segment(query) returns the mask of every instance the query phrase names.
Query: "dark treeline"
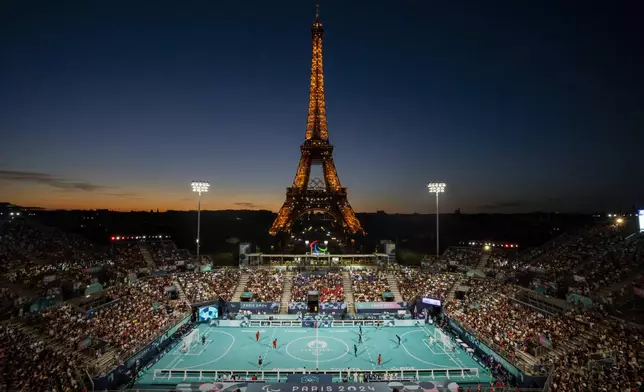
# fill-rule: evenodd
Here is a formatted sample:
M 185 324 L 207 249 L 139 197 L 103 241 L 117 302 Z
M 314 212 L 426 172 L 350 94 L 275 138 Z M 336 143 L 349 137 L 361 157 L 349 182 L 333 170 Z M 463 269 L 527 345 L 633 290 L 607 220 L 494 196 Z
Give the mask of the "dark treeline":
M 562 233 L 590 223 L 593 218 L 589 215 L 579 215 L 540 213 L 524 214 L 443 214 L 440 218 L 440 234 L 441 250 L 464 241 L 483 241 L 505 242 L 519 244 L 523 249 L 539 245 Z M 112 235 L 150 235 L 163 234 L 170 235 L 177 246 L 194 251 L 195 246 L 197 213 L 193 211 L 143 212 L 118 212 L 100 210 L 96 211 L 39 211 L 36 216 L 45 224 L 81 234 L 96 242 L 108 245 Z M 262 252 L 276 251 L 280 251 L 278 242 L 266 233 L 276 214 L 269 211 L 202 211 L 201 222 L 201 253 L 214 255 L 233 264 L 237 254 L 237 242 L 250 242 Z M 418 255 L 435 252 L 436 230 L 434 215 L 369 213 L 362 213 L 357 215 L 367 232 L 367 237 L 357 239 L 357 249 L 366 253 L 373 253 L 382 239 L 396 242 L 398 252 L 412 252 Z

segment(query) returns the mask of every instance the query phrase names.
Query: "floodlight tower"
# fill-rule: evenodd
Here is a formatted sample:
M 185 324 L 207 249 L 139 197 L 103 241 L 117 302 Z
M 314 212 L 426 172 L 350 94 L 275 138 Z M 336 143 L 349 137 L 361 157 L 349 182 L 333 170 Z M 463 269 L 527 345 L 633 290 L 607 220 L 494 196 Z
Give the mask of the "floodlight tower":
M 192 191 L 198 193 L 198 212 L 197 233 L 197 237 L 196 241 L 197 249 L 196 257 L 197 259 L 197 263 L 200 263 L 200 216 L 201 210 L 200 206 L 201 198 L 202 193 L 207 193 L 210 186 L 209 182 L 205 181 L 191 181 Z
M 439 254 L 439 194 L 445 192 L 446 184 L 444 183 L 430 183 L 427 185 L 429 193 L 436 193 L 436 237 L 437 235 L 436 242 L 436 256 L 438 260 Z

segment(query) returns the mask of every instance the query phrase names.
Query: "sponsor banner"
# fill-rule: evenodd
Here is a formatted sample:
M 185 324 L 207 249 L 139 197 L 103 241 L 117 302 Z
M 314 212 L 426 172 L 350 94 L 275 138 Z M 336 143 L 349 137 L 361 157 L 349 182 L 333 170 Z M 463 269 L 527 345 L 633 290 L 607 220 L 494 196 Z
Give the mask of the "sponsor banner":
M 269 384 L 262 384 L 248 383 L 247 392 L 390 392 L 390 389 L 386 383 L 325 383 L 312 381 L 319 376 L 315 375 L 300 375 L 311 379 L 307 383 Z
M 300 384 L 313 383 L 320 384 L 318 383 L 328 384 L 332 384 L 332 375 L 328 374 L 288 374 L 286 383 L 291 384 L 291 383 L 296 384 Z
M 406 310 L 407 304 L 404 302 L 357 302 L 355 305 L 358 313 L 378 313 L 392 311 L 402 310 Z
M 411 381 L 401 382 L 397 381 L 373 383 L 328 383 L 324 382 L 267 384 L 260 382 L 196 382 L 192 383 L 183 381 L 176 385 L 176 390 L 186 392 L 203 392 L 208 391 L 231 392 L 392 392 L 396 391 L 405 392 L 422 391 L 426 392 L 463 391 L 469 386 L 476 391 L 477 382 L 465 384 L 447 379 L 442 380 L 424 381 L 419 382 Z M 149 386 L 151 390 L 154 385 L 136 384 L 137 389 Z M 319 377 L 319 375 L 299 375 L 303 377 Z M 352 373 L 350 379 L 354 379 Z
M 347 308 L 346 303 L 342 302 L 319 302 L 319 313 L 342 313 L 346 312 Z M 288 313 L 290 314 L 294 314 L 298 312 L 308 313 L 308 304 L 305 302 L 289 302 Z
M 302 321 L 302 327 L 309 328 L 332 328 L 334 323 L 333 324 L 333 320 L 327 320 L 329 319 L 322 320 L 306 319 Z
M 228 302 L 226 310 L 230 313 L 238 313 L 242 311 L 263 312 L 277 314 L 275 313 L 279 313 L 280 306 L 280 302 Z

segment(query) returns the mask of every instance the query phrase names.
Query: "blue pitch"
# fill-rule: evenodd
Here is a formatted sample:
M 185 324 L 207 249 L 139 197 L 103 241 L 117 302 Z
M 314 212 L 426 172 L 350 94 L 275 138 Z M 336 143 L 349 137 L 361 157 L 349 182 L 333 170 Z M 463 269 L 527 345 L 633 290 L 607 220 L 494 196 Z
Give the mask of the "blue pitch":
M 445 350 L 438 344 L 430 344 L 428 336 L 434 336 L 434 326 L 385 328 L 363 327 L 363 343 L 358 343 L 358 327 L 318 329 L 296 327 L 260 328 L 260 342 L 255 339 L 256 329 L 211 327 L 202 323 L 199 327 L 200 336 L 207 336 L 205 345 L 200 342 L 185 353 L 181 353 L 181 344 L 176 345 L 138 380 L 141 384 L 168 383 L 168 380 L 153 380 L 153 372 L 157 369 L 215 370 L 240 372 L 258 372 L 258 356 L 263 356 L 263 370 L 274 370 L 293 369 L 305 367 L 310 370 L 345 370 L 349 367 L 365 371 L 377 369 L 445 369 L 478 368 L 480 378 L 474 379 L 470 377 L 468 381 L 489 382 L 490 378 L 487 371 L 465 352 L 459 348 L 455 351 Z M 277 349 L 272 348 L 272 339 L 277 339 Z M 378 354 L 382 354 L 382 364 L 377 365 Z M 402 337 L 401 345 L 397 342 L 396 333 Z M 354 343 L 358 349 L 354 356 Z M 449 378 L 460 379 L 455 375 Z

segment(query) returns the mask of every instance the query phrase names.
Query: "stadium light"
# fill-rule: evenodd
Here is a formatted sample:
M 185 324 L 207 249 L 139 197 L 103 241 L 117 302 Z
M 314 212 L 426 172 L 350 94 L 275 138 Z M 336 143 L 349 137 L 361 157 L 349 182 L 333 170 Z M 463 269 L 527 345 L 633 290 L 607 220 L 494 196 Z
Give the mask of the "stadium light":
M 427 185 L 429 193 L 436 193 L 436 232 L 437 236 L 436 241 L 436 257 L 439 258 L 439 194 L 445 192 L 446 184 L 444 183 L 430 183 Z
M 624 222 L 623 218 L 619 217 L 621 218 L 616 219 L 616 223 L 618 224 L 622 224 Z
M 208 192 L 210 186 L 209 182 L 205 181 L 192 181 L 191 185 L 193 192 L 198 193 L 198 214 L 197 231 L 196 248 L 197 252 L 196 253 L 197 263 L 201 262 L 200 261 L 200 211 L 201 213 L 200 205 L 201 197 L 202 193 Z

